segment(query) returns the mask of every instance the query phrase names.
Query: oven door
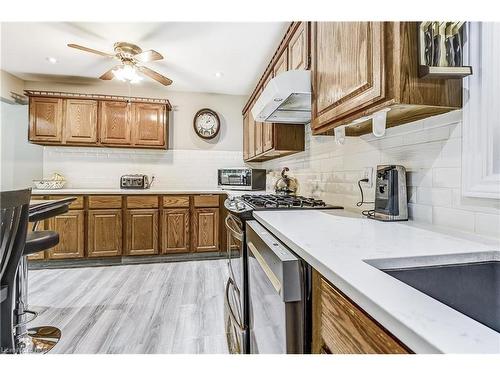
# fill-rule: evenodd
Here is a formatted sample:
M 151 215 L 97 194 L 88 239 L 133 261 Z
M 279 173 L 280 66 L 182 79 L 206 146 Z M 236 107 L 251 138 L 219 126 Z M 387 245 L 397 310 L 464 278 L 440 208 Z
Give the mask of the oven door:
M 245 242 L 244 239 L 245 234 L 243 228 L 243 223 L 236 215 L 228 214 L 225 220 L 225 223 L 227 235 L 227 245 L 226 250 L 228 265 L 228 269 L 229 275 L 233 280 L 241 291 L 244 285 L 243 272 L 243 247 Z
M 246 342 L 247 328 L 244 323 L 243 319 L 242 300 L 242 294 L 235 284 L 234 280 L 230 276 L 226 282 L 225 293 L 225 298 L 224 311 L 226 334 L 228 349 L 231 354 L 244 354 L 246 351 Z
M 229 352 L 243 354 L 248 353 L 248 327 L 247 300 L 247 278 L 245 252 L 245 240 L 244 223 L 236 216 L 229 213 L 225 219 L 225 223 L 227 235 L 227 246 L 226 250 L 228 269 L 228 279 L 226 283 L 225 294 L 225 312 L 226 334 Z

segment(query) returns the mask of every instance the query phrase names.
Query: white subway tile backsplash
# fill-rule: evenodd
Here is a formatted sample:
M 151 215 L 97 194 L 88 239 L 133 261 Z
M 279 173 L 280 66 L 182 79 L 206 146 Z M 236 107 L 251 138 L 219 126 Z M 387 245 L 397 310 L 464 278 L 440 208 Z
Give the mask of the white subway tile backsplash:
M 300 193 L 309 193 L 330 203 L 342 205 L 347 208 L 359 211 L 373 207 L 373 205 L 364 205 L 360 208 L 355 207 L 361 196 L 356 181 L 362 177 L 364 167 L 371 166 L 375 168 L 378 164 L 401 164 L 407 168 L 407 181 L 410 219 L 428 223 L 433 223 L 467 231 L 474 231 L 480 234 L 500 236 L 498 225 L 500 214 L 500 200 L 463 197 L 461 193 L 461 148 L 462 136 L 461 111 L 454 111 L 449 113 L 408 124 L 387 129 L 385 137 L 377 138 L 372 133 L 358 137 L 348 137 L 344 145 L 336 145 L 334 137 L 322 136 L 311 136 L 310 126 L 306 126 L 306 143 L 308 147 L 306 152 L 262 163 L 262 166 L 271 171 L 279 171 L 284 166 L 289 166 L 300 182 Z M 365 199 L 372 202 L 374 196 L 374 188 L 369 189 L 363 184 Z M 301 161 L 295 167 L 294 160 Z
M 477 233 L 483 235 L 492 237 L 496 237 L 500 236 L 500 215 L 487 214 L 483 213 L 475 213 L 475 228 Z
M 452 190 L 447 188 L 435 188 L 421 187 L 417 187 L 417 203 L 435 206 L 443 206 L 450 207 L 452 204 Z
M 441 187 L 456 188 L 460 187 L 461 179 L 461 170 L 458 168 L 433 168 L 433 187 Z
M 474 232 L 475 224 L 475 214 L 471 212 L 449 208 L 441 207 L 433 206 L 433 214 L 432 223 L 438 225 L 444 226 L 456 229 L 465 231 Z

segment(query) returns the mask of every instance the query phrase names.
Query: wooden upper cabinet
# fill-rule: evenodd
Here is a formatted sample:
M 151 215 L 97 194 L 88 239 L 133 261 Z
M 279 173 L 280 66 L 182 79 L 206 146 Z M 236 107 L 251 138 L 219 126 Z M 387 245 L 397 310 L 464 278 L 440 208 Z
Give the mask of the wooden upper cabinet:
M 251 158 L 255 156 L 256 155 L 255 136 L 256 123 L 250 109 L 248 113 L 248 157 Z
M 97 210 L 88 210 L 88 257 L 98 257 L 117 256 L 122 254 L 122 213 L 121 209 L 101 209 Z
M 64 102 L 64 139 L 64 143 L 97 143 L 97 101 L 93 100 L 88 100 L 66 99 Z
M 309 52 L 308 43 L 309 38 L 308 31 L 308 22 L 301 22 L 298 28 L 293 35 L 288 45 L 288 70 L 295 70 L 308 69 Z
M 193 218 L 192 222 L 193 230 L 193 251 L 197 252 L 212 251 L 220 251 L 219 236 L 219 208 L 195 208 L 193 214 Z
M 384 27 L 382 22 L 315 22 L 312 26 L 312 38 L 313 42 L 312 55 L 312 71 L 313 99 L 312 128 L 315 129 L 355 111 L 359 111 L 384 97 Z
M 126 237 L 127 241 L 126 250 L 126 255 L 150 255 L 158 253 L 158 238 L 159 214 L 157 209 L 135 209 L 131 210 L 127 210 L 126 223 Z
M 99 109 L 100 131 L 100 139 L 102 144 L 114 144 L 131 145 L 131 104 L 126 102 L 118 101 L 102 101 Z
M 31 97 L 29 107 L 29 140 L 36 142 L 62 142 L 62 123 L 63 99 L 38 97 Z
M 177 208 L 175 209 L 164 209 L 162 212 L 162 234 L 161 245 L 162 253 L 186 253 L 190 251 L 190 238 L 189 234 L 190 230 L 190 212 L 189 208 Z
M 261 122 L 255 122 L 254 144 L 255 150 L 254 154 L 257 155 L 261 154 L 263 151 L 263 123 Z
M 133 145 L 142 146 L 166 146 L 166 135 L 165 131 L 166 127 L 166 111 L 165 106 L 160 104 L 140 103 L 135 103 L 132 105 L 133 111 L 133 117 L 132 126 L 133 130 L 132 135 L 132 141 Z
M 288 70 L 288 52 L 286 48 L 282 53 L 281 55 L 276 62 L 273 68 L 273 77 L 275 77 L 279 75 L 279 74 Z
M 243 118 L 243 159 L 246 160 L 249 158 L 249 118 L 250 114 L 248 113 L 247 112 Z
M 84 256 L 84 210 L 70 210 L 68 212 L 52 218 L 48 220 L 48 229 L 58 232 L 60 237 L 59 244 L 49 250 L 48 251 L 48 258 L 54 259 L 80 258 Z
M 272 123 L 263 123 L 262 128 L 262 151 L 265 152 L 270 150 L 273 148 L 273 144 L 274 124 Z M 268 75 L 264 81 L 262 91 L 263 91 L 269 82 L 272 78 L 272 74 L 268 74 Z

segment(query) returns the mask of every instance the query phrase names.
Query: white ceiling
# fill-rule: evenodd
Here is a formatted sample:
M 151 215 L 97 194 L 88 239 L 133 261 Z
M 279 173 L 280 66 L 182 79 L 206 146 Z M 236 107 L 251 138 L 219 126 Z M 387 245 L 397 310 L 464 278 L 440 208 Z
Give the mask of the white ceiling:
M 144 50 L 155 49 L 164 56 L 165 60 L 144 64 L 172 79 L 174 83 L 167 89 L 172 90 L 248 95 L 263 71 L 288 26 L 287 22 L 251 22 L 229 23 L 214 22 L 123 23 L 66 23 L 62 22 L 32 23 L 1 23 L 1 68 L 23 79 L 36 81 L 53 80 L 60 82 L 82 81 L 81 77 L 94 79 L 117 64 L 115 60 L 72 49 L 66 46 L 69 42 L 112 53 L 114 42 L 125 41 L 137 44 Z M 46 57 L 54 57 L 58 59 L 58 64 L 47 63 Z M 145 78 L 139 85 L 151 84 L 161 85 Z M 215 72 L 222 72 L 223 76 L 219 78 L 215 77 Z

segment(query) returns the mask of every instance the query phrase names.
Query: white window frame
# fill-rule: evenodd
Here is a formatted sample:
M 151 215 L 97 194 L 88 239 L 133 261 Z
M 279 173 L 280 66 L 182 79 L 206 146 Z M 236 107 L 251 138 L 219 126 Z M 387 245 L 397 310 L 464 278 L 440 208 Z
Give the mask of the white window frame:
M 500 51 L 500 23 L 480 22 L 469 22 L 467 26 L 468 40 L 464 48 L 464 61 L 473 68 L 473 75 L 464 79 L 464 92 L 462 150 L 462 196 L 500 199 L 500 173 L 493 173 L 493 159 L 494 141 L 500 148 L 500 137 L 494 138 L 493 133 L 494 126 L 500 126 Z

